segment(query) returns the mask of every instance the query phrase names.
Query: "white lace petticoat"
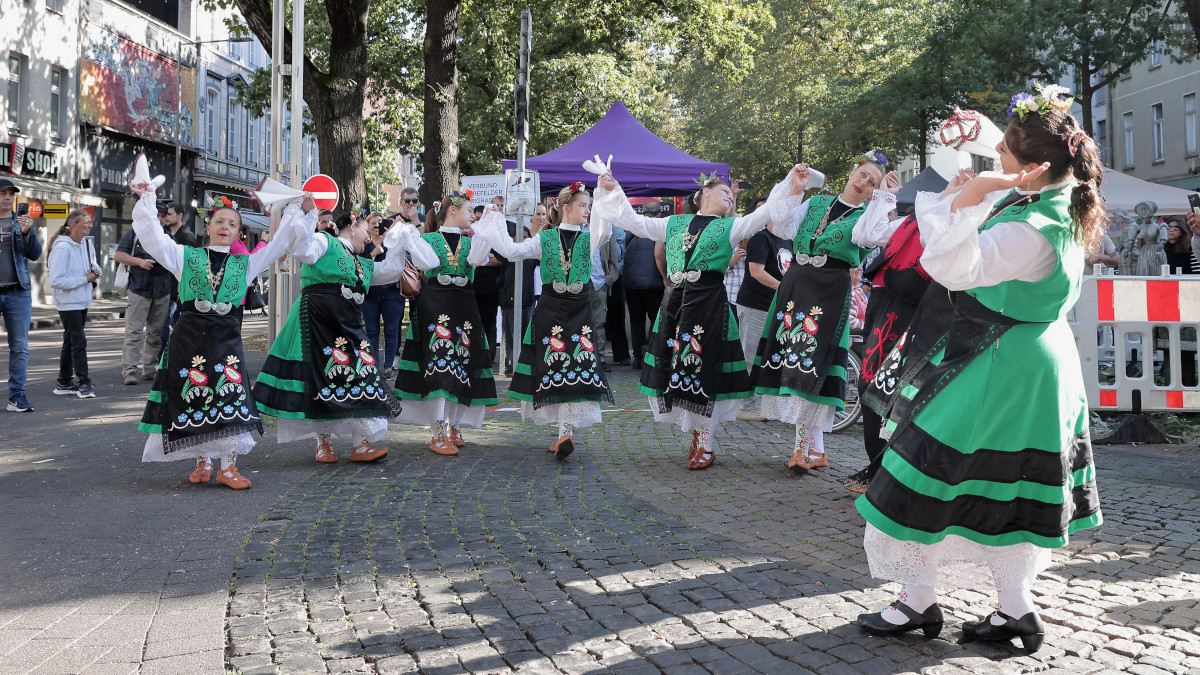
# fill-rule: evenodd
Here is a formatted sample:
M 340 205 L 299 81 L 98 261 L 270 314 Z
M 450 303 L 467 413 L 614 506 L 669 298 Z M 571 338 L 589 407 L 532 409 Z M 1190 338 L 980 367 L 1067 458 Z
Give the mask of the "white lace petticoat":
M 307 438 L 313 438 L 320 434 L 325 434 L 351 440 L 357 443 L 364 435 L 372 443 L 380 440 L 386 435 L 388 428 L 388 420 L 384 417 L 374 417 L 370 418 L 348 418 L 326 421 L 279 418 L 277 425 L 277 439 L 279 444 Z
M 412 424 L 432 427 L 440 420 L 448 420 L 453 426 L 457 427 L 462 425 L 479 427 L 483 425 L 486 409 L 485 405 L 466 406 L 450 401 L 444 397 L 439 397 L 423 401 L 401 400 L 402 410 L 398 418 L 399 423 Z
M 713 413 L 711 417 L 695 413 L 677 405 L 668 412 L 659 412 L 661 404 L 661 399 L 657 397 L 648 397 L 650 408 L 656 422 L 664 422 L 678 425 L 684 431 L 693 431 L 705 428 L 714 429 L 721 423 L 736 419 L 738 412 L 744 404 L 745 399 L 730 399 L 715 401 L 713 409 Z
M 601 404 L 597 401 L 588 401 L 552 404 L 535 408 L 533 403 L 528 401 L 522 401 L 521 408 L 522 420 L 531 420 L 537 424 L 569 424 L 574 430 L 598 424 L 602 421 Z
M 832 425 L 836 409 L 835 405 L 817 403 L 799 396 L 781 396 L 763 395 L 760 410 L 762 415 L 770 419 L 774 419 L 791 425 L 802 424 L 810 428 L 828 432 L 832 431 Z
M 250 430 L 239 433 L 222 436 L 213 440 L 182 448 L 168 454 L 164 454 L 162 434 L 157 433 L 149 434 L 145 443 L 142 462 L 164 462 L 188 459 L 196 459 L 201 457 L 218 458 L 230 452 L 240 455 L 249 453 L 256 443 Z
M 1029 588 L 1037 574 L 1048 568 L 1051 562 L 1051 550 L 1026 543 L 1003 546 L 987 546 L 956 535 L 948 535 L 937 544 L 924 544 L 894 538 L 868 523 L 864 535 L 864 547 L 868 558 L 870 573 L 873 577 L 910 584 L 937 587 L 939 591 L 962 588 L 977 590 L 988 585 L 989 578 L 997 588 Z

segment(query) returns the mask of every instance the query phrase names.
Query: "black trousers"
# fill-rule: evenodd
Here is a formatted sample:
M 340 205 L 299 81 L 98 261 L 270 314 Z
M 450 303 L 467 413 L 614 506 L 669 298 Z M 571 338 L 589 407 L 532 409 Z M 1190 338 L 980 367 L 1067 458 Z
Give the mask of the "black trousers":
M 640 359 L 646 346 L 647 338 L 663 302 L 664 287 L 644 289 L 629 289 L 625 291 L 625 299 L 630 319 L 630 340 L 633 357 Z
M 495 361 L 498 342 L 496 317 L 500 306 L 501 294 L 497 293 L 476 293 L 475 297 L 482 324 L 481 328 L 483 333 L 487 337 L 489 353 L 492 364 L 495 365 Z
M 888 442 L 878 436 L 882 425 L 882 418 L 872 410 L 869 406 L 861 405 L 863 412 L 862 421 L 864 432 L 864 442 L 869 462 L 865 470 L 865 477 L 869 480 L 878 472 L 881 466 L 882 456 Z
M 512 359 L 513 351 L 513 346 L 512 305 L 506 303 L 501 308 L 503 339 L 506 357 L 504 366 L 506 370 L 511 369 L 513 365 Z M 521 331 L 522 338 L 527 329 L 532 316 L 533 306 L 532 304 L 524 305 L 522 313 L 523 321 Z
M 84 327 L 86 321 L 87 309 L 59 311 L 60 318 L 64 329 L 63 336 L 63 342 L 60 355 L 60 368 L 58 383 L 64 385 L 69 385 L 74 375 L 79 385 L 91 383 L 88 372 L 88 363 L 86 349 L 87 344 Z
M 606 321 L 606 336 L 611 348 L 614 362 L 620 362 L 629 358 L 629 342 L 626 329 L 626 300 L 622 280 L 619 277 L 609 289 L 608 306 Z

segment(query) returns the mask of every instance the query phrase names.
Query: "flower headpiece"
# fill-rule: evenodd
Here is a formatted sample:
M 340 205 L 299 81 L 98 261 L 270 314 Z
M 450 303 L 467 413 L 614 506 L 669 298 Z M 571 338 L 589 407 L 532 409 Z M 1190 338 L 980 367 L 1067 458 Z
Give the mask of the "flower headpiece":
M 362 203 L 355 203 L 350 209 L 350 215 L 352 224 L 359 218 L 365 216 L 365 211 L 361 204 Z
M 440 208 L 444 209 L 450 206 L 459 206 L 468 201 L 473 201 L 473 190 L 467 189 L 462 192 L 455 190 L 443 199 Z
M 963 145 L 969 141 L 974 141 L 978 139 L 983 128 L 982 115 L 975 110 L 963 110 L 956 105 L 953 110 L 953 115 L 942 123 L 939 129 L 939 138 L 942 144 L 957 150 L 962 149 Z
M 710 174 L 701 173 L 698 178 L 693 180 L 701 187 L 694 193 L 694 199 L 699 199 L 701 191 L 715 183 L 721 182 L 721 179 L 714 170 L 714 172 Z
M 562 197 L 555 198 L 554 202 L 554 206 L 559 207 L 569 204 L 576 194 L 582 191 L 587 191 L 583 183 L 578 181 L 574 181 L 568 187 L 568 194 Z
M 210 221 L 217 210 L 228 208 L 238 212 L 240 216 L 240 208 L 238 204 L 227 197 L 223 195 L 217 195 L 214 199 L 214 204 L 201 215 L 205 225 Z
M 871 150 L 861 156 L 857 160 L 857 164 L 860 165 L 870 162 L 877 163 L 882 167 L 886 167 L 888 163 L 886 156 L 875 150 Z
M 1035 85 L 1039 95 L 1034 96 L 1024 91 L 1013 96 L 1007 111 L 1009 117 L 1018 117 L 1021 122 L 1025 122 L 1028 115 L 1032 113 L 1044 115 L 1054 110 L 1068 111 L 1074 101 L 1074 97 L 1058 98 L 1063 94 L 1067 94 L 1068 90 L 1064 86 L 1053 85 Z
M 1068 138 L 1068 149 L 1071 157 L 1075 157 L 1080 146 L 1086 141 L 1091 140 L 1090 136 L 1081 129 L 1077 129 L 1076 131 L 1072 132 Z

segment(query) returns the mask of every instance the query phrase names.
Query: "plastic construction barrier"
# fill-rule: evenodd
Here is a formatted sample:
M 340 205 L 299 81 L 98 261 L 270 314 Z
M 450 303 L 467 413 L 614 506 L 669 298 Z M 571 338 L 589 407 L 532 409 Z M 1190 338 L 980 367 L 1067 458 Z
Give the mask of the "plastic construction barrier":
M 1106 275 L 1084 277 L 1080 297 L 1068 318 L 1077 343 L 1090 409 L 1128 411 L 1137 409 L 1135 398 L 1140 398 L 1140 409 L 1154 411 L 1200 411 L 1200 383 L 1198 379 L 1197 334 L 1200 329 L 1200 276 L 1127 277 Z

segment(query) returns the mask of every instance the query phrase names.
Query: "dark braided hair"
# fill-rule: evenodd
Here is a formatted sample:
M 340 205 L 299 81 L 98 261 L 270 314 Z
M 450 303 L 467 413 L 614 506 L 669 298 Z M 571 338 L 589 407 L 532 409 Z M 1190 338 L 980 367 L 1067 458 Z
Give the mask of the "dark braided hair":
M 1106 219 L 1106 210 L 1099 189 L 1103 179 L 1103 165 L 1095 142 L 1083 132 L 1075 118 L 1066 110 L 1052 109 L 1044 113 L 1029 113 L 1024 121 L 1014 117 L 1005 131 L 1005 143 L 1016 159 L 1023 163 L 1049 163 L 1048 176 L 1052 182 L 1062 181 L 1070 175 L 1079 182 L 1072 191 L 1069 211 L 1073 221 L 1072 234 L 1076 241 L 1090 248 L 1100 239 Z

